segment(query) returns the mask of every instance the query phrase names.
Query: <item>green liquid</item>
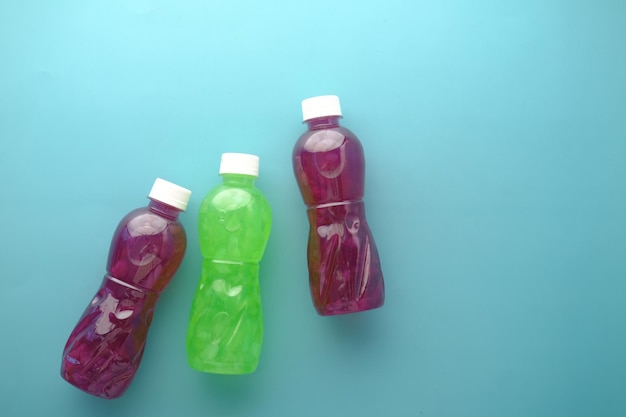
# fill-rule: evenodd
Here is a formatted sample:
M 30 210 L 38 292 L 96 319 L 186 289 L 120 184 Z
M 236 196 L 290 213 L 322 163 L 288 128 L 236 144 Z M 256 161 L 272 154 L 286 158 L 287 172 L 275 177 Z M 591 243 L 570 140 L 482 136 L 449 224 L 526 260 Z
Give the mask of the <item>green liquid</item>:
M 265 250 L 271 227 L 271 211 L 267 200 L 254 185 L 254 176 L 224 174 L 224 183 L 213 189 L 205 198 L 200 208 L 198 225 L 200 244 L 203 256 L 202 275 L 193 301 L 187 336 L 187 355 L 190 366 L 198 371 L 225 374 L 243 374 L 253 372 L 258 366 L 263 336 L 263 324 L 259 280 L 259 263 Z

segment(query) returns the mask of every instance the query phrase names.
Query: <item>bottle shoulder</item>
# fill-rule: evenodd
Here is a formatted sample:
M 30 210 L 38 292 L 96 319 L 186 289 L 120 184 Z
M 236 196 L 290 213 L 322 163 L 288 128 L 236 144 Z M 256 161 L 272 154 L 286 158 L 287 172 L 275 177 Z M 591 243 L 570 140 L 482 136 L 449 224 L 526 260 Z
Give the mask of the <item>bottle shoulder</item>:
M 269 203 L 263 193 L 256 186 L 236 186 L 222 183 L 213 188 L 205 197 L 202 202 L 200 207 L 200 211 L 212 210 L 225 211 L 234 211 L 245 207 L 262 205 L 269 207 Z
M 344 127 L 341 126 L 325 129 L 305 131 L 296 142 L 293 149 L 293 157 L 296 158 L 306 154 L 317 154 L 341 150 L 345 150 L 351 154 L 359 154 L 363 153 L 362 144 L 356 135 L 351 131 Z
M 184 233 L 184 228 L 181 222 L 176 218 L 170 218 L 159 213 L 147 207 L 140 207 L 129 212 L 119 223 L 118 228 L 118 232 L 122 230 L 126 230 L 130 236 L 153 235 L 170 232 L 173 233 Z

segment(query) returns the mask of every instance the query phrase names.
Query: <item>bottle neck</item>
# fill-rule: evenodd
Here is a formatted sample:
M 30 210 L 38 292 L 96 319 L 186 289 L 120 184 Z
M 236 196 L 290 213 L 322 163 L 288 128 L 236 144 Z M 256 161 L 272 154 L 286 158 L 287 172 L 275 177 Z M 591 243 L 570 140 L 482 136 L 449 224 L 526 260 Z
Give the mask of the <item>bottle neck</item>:
M 309 120 L 306 121 L 309 130 L 317 130 L 330 128 L 339 126 L 339 122 L 340 116 L 324 116 L 326 117 L 321 117 Z
M 256 179 L 256 177 L 251 175 L 237 174 L 222 174 L 223 183 L 226 184 L 236 186 L 254 186 L 254 182 Z
M 176 220 L 181 212 L 182 211 L 174 207 L 168 205 L 158 200 L 150 199 L 149 207 L 150 211 L 154 212 L 168 219 L 172 220 Z

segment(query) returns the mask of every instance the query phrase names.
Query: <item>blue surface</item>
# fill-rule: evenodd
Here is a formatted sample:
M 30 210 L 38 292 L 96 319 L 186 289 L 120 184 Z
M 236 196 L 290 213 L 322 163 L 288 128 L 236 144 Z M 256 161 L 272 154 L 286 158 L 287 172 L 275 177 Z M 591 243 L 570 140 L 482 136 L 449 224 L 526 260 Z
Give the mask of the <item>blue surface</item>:
M 625 416 L 626 408 L 626 4 L 623 0 L 431 1 L 133 1 L 4 1 L 0 5 L 0 215 L 3 220 L 0 292 L 2 322 L 0 412 L 2 416 L 193 416 Z M 148 202 L 144 197 L 157 175 L 192 189 L 194 194 L 183 220 L 191 243 L 181 269 L 158 305 L 142 365 L 131 388 L 122 399 L 108 402 L 85 395 L 59 378 L 61 352 L 69 333 L 101 282 L 111 235 L 123 214 Z M 272 204 L 275 222 L 261 272 L 266 331 L 261 363 L 255 375 L 237 377 L 199 374 L 187 368 L 184 333 L 200 267 L 195 215 L 203 195 L 218 182 L 219 155 L 224 151 L 255 152 L 261 157 L 261 177 L 257 183 Z M 360 136 L 367 154 L 367 215 L 378 244 L 388 285 L 385 308 L 360 315 L 318 318 L 310 302 L 305 259 L 307 220 L 291 169 L 291 148 L 301 132 L 299 100 L 318 94 L 339 94 L 344 110 L 343 124 Z

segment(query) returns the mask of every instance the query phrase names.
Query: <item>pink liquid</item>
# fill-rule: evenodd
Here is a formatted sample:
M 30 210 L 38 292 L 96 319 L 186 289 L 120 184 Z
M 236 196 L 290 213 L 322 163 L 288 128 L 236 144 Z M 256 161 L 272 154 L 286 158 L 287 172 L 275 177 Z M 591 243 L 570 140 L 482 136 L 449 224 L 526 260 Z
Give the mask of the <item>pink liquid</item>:
M 309 130 L 300 137 L 293 150 L 294 171 L 307 211 L 310 227 L 308 245 L 308 262 L 310 289 L 315 307 L 320 315 L 332 315 L 357 312 L 377 308 L 384 304 L 384 283 L 377 248 L 366 220 L 363 200 L 365 173 L 365 160 L 361 143 L 351 131 L 338 125 L 338 116 L 308 120 Z
M 121 221 L 113 237 L 109 254 L 106 274 L 100 288 L 80 319 L 70 336 L 64 349 L 61 370 L 62 377 L 81 390 L 99 397 L 110 399 L 120 397 L 129 386 L 141 361 L 154 308 L 160 294 L 167 286 L 182 261 L 186 247 L 186 236 L 182 224 L 176 219 L 181 211 L 153 199 L 148 207 L 134 210 Z

